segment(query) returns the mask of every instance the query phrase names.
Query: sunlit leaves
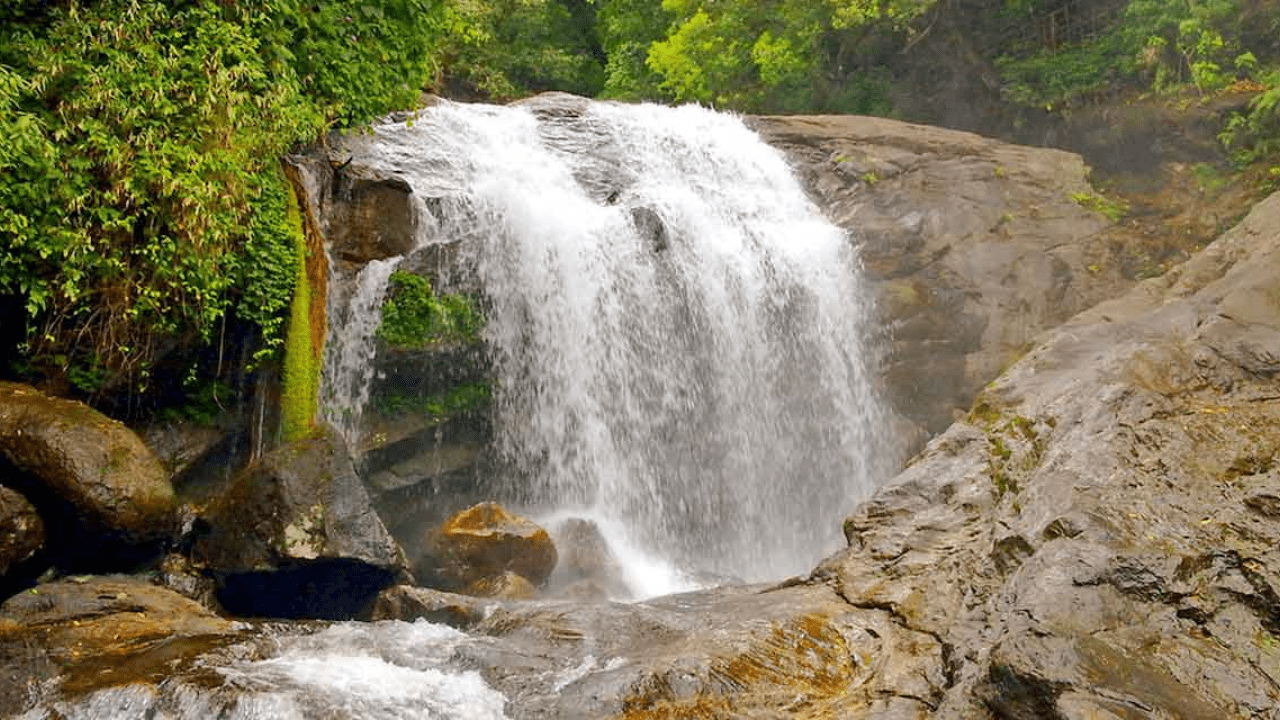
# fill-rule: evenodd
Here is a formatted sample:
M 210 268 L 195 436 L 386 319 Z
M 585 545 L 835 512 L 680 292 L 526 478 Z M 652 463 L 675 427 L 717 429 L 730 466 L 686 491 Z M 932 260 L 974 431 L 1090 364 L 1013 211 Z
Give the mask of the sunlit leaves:
M 749 111 L 798 111 L 820 109 L 857 109 L 832 106 L 831 77 L 836 77 L 835 85 L 857 84 L 857 79 L 843 77 L 831 49 L 853 41 L 871 25 L 888 35 L 900 31 L 935 4 L 935 0 L 811 0 L 804 2 L 726 0 L 664 0 L 662 8 L 675 19 L 668 35 L 651 46 L 647 66 L 662 77 L 661 87 L 676 99 L 702 101 Z

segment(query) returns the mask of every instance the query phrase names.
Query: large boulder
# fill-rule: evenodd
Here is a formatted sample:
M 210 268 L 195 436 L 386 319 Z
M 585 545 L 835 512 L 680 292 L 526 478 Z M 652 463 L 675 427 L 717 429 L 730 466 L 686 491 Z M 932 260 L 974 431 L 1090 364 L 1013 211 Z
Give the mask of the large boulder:
M 49 540 L 72 566 L 95 560 L 110 563 L 117 557 L 127 562 L 132 554 L 123 549 L 169 539 L 174 525 L 174 491 L 163 468 L 141 439 L 125 426 L 78 402 L 51 397 L 23 384 L 0 383 L 0 452 L 17 471 L 19 487 L 45 517 Z
M 552 532 L 558 555 L 558 561 L 551 579 L 552 591 L 556 596 L 583 600 L 619 600 L 633 597 L 633 592 L 627 581 L 624 569 L 595 521 L 582 518 L 567 518 L 554 526 Z
M 1125 245 L 1113 235 L 1114 223 L 1100 211 L 1108 204 L 1087 182 L 1088 171 L 1079 155 L 1050 149 L 1017 146 L 967 133 L 879 118 L 848 116 L 752 117 L 749 122 L 768 143 L 784 151 L 813 200 L 833 222 L 849 231 L 873 285 L 881 324 L 891 344 L 886 371 L 889 398 L 898 412 L 915 424 L 917 442 L 946 428 L 986 384 L 1026 352 L 1037 335 L 1098 302 L 1121 294 L 1134 283 L 1124 272 Z
M 423 556 L 417 565 L 419 580 L 446 590 L 457 591 L 478 587 L 481 581 L 493 582 L 508 571 L 520 576 L 536 586 L 544 585 L 554 569 L 557 561 L 557 551 L 547 531 L 528 519 L 511 513 L 496 503 L 484 502 L 457 513 L 427 535 L 423 545 Z
M 192 553 L 193 559 L 219 579 L 218 601 L 230 612 L 247 615 L 342 618 L 357 615 L 381 588 L 408 577 L 403 553 L 376 514 L 340 436 L 327 427 L 302 440 L 283 446 L 246 469 L 203 515 Z

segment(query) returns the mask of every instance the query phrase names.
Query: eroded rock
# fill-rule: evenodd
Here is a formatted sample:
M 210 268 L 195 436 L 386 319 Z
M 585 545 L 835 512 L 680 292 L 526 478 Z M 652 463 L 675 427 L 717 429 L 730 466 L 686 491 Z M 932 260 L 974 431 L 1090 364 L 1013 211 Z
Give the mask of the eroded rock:
M 41 697 L 75 696 L 98 688 L 147 681 L 158 682 L 176 670 L 176 661 L 233 640 L 241 626 L 218 617 L 192 600 L 136 578 L 122 576 L 104 577 L 80 576 L 40 585 L 13 597 L 0 606 L 0 714 L 20 713 L 31 700 Z

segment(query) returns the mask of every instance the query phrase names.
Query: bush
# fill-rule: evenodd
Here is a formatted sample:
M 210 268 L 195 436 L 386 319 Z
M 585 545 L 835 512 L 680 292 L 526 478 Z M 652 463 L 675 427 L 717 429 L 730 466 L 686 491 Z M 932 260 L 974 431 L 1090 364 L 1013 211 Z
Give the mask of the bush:
M 293 290 L 294 247 L 289 238 L 278 158 L 299 142 L 310 142 L 334 123 L 356 123 L 415 101 L 425 81 L 436 71 L 433 38 L 443 15 L 437 3 L 426 0 L 308 3 L 286 0 L 254 3 L 72 0 L 68 2 L 0 2 L 0 134 L 0 296 L 18 297 L 30 319 L 25 350 L 32 373 L 92 380 L 97 385 L 144 377 L 163 347 L 208 337 L 231 306 L 263 328 L 269 348 L 278 346 L 283 314 Z
M 438 342 L 460 342 L 469 343 L 477 341 L 484 324 L 484 318 L 474 298 L 459 294 L 435 296 L 428 279 L 409 273 L 398 271 L 391 275 L 388 296 L 381 309 L 382 321 L 376 336 L 393 347 L 405 349 L 421 348 Z

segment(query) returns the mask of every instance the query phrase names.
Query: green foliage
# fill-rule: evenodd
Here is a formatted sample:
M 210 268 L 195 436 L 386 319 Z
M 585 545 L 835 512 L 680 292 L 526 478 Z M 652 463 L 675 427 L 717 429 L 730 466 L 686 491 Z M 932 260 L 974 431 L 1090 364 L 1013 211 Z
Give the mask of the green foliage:
M 662 8 L 675 19 L 668 36 L 650 46 L 647 66 L 662 78 L 659 86 L 677 100 L 698 101 L 750 111 L 863 111 L 883 108 L 886 95 L 874 75 L 843 70 L 846 60 L 857 57 L 870 35 L 889 36 L 903 32 L 912 21 L 934 5 L 934 0 L 815 0 L 799 3 L 771 0 L 763 3 L 723 2 L 716 0 L 663 0 Z
M 103 385 L 105 376 L 142 377 L 159 348 L 175 339 L 207 338 L 230 307 L 264 327 L 269 351 L 277 345 L 282 314 L 292 290 L 293 249 L 286 230 L 277 158 L 297 143 L 312 140 L 333 122 L 357 122 L 412 102 L 436 67 L 438 50 L 430 41 L 442 25 L 443 9 L 435 1 L 226 3 L 207 0 L 175 3 L 141 0 L 66 1 L 57 3 L 3 3 L 0 14 L 0 128 L 0 294 L 20 297 L 31 320 L 26 349 L 33 372 L 76 374 L 77 385 Z
M 424 397 L 405 395 L 384 396 L 376 399 L 374 407 L 377 412 L 387 416 L 411 413 L 423 415 L 433 419 L 442 419 L 478 409 L 489 404 L 492 398 L 492 388 L 488 383 L 478 382 L 460 384 L 451 388 L 448 392 Z
M 241 301 L 237 304 L 237 314 L 243 319 L 257 324 L 262 330 L 262 342 L 253 360 L 260 361 L 276 356 L 284 342 L 283 329 L 286 309 L 290 307 L 298 281 L 297 267 L 302 260 L 299 243 L 300 229 L 292 190 L 282 172 L 277 170 L 261 176 L 264 181 L 255 205 L 243 251 L 246 259 L 240 266 Z
M 1202 92 L 1218 91 L 1239 78 L 1249 77 L 1257 65 L 1257 58 L 1240 43 L 1244 33 L 1241 0 L 1131 0 L 1117 20 L 1095 41 L 1065 48 L 1011 47 L 997 60 L 1009 99 L 1021 104 L 1050 109 L 1075 102 L 1099 92 L 1125 84 L 1159 91 L 1176 90 L 1190 85 Z
M 1095 192 L 1077 192 L 1071 194 L 1072 200 L 1083 207 L 1106 216 L 1113 223 L 1119 222 L 1128 211 L 1128 206 L 1123 200 L 1113 200 Z
M 604 85 L 604 56 L 596 31 L 596 5 L 588 0 L 499 0 L 492 2 L 477 0 L 449 0 L 444 6 L 442 66 L 453 82 L 492 98 L 509 99 L 537 91 L 555 89 L 586 95 L 595 95 Z
M 409 273 L 398 271 L 392 274 L 388 296 L 382 307 L 382 323 L 377 332 L 377 337 L 395 348 L 421 348 L 434 343 L 449 342 L 473 343 L 477 341 L 484 324 L 484 318 L 474 298 L 462 294 L 434 295 L 428 279 Z
M 661 0 L 598 0 L 597 30 L 602 48 L 607 57 L 604 86 L 601 93 L 604 97 L 625 100 L 659 99 L 666 96 L 659 86 L 662 78 L 646 65 L 650 47 L 665 37 L 671 20 L 662 8 Z
M 1262 91 L 1251 100 L 1247 112 L 1232 114 L 1219 137 L 1240 165 L 1264 164 L 1271 167 L 1264 184 L 1271 189 L 1280 188 L 1280 71 L 1270 71 L 1261 76 Z
M 427 80 L 440 72 L 441 39 L 445 30 L 444 0 L 381 0 L 377 2 L 312 2 L 305 0 L 267 0 L 253 3 L 241 3 L 243 8 L 235 12 L 248 29 L 261 40 L 262 54 L 266 63 L 290 68 L 302 93 L 321 108 L 327 118 L 344 126 L 364 122 L 392 110 L 412 106 L 419 97 Z

